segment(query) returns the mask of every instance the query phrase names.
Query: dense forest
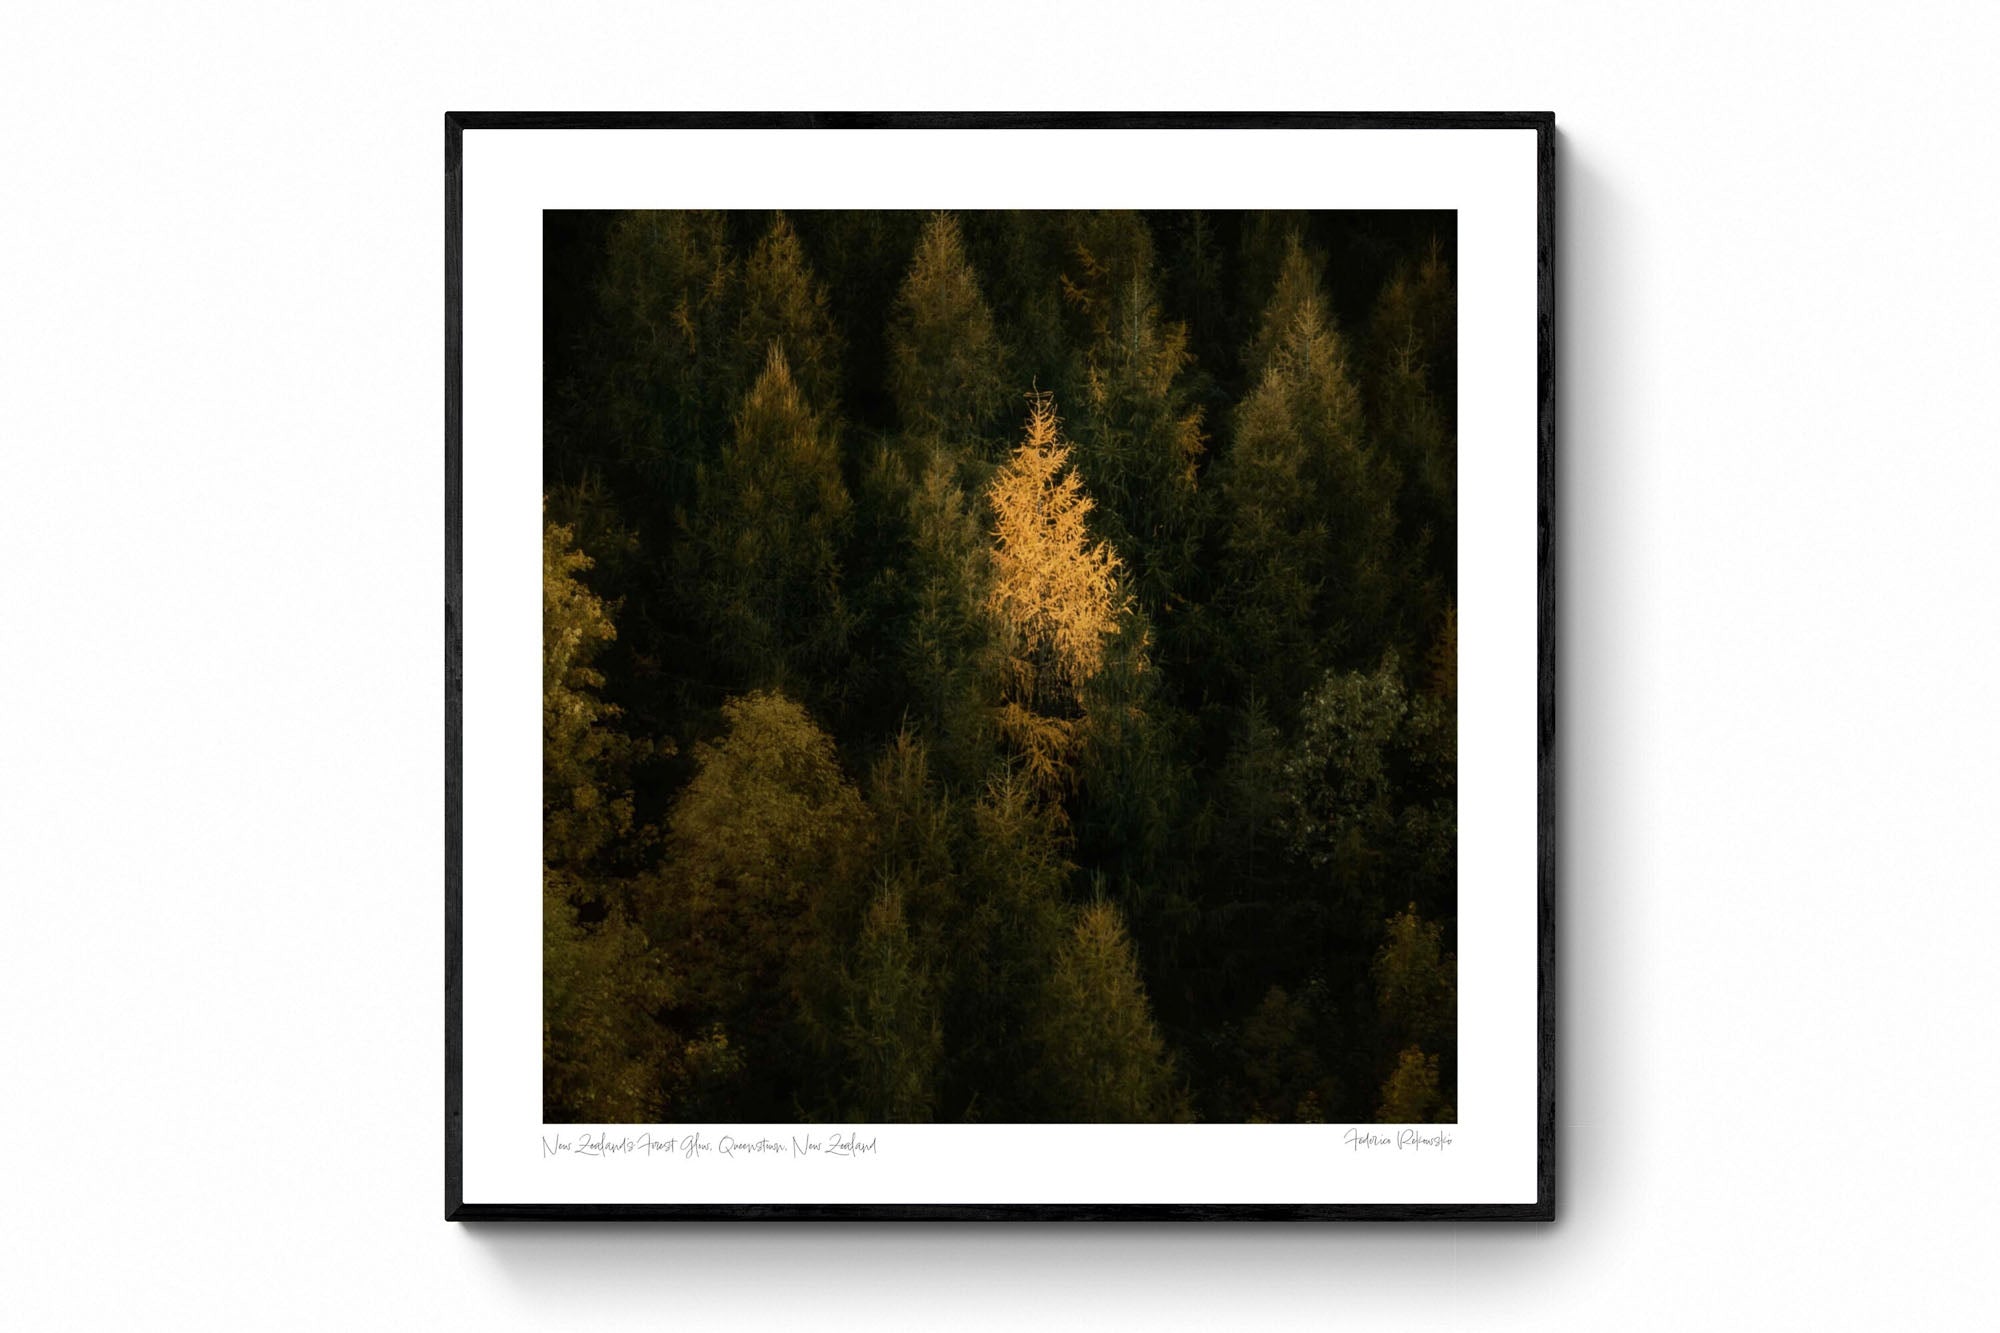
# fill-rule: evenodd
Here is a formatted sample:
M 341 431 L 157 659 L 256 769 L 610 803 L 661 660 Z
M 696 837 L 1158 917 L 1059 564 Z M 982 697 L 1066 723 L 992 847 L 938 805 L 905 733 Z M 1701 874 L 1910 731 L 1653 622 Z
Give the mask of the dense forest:
M 1452 213 L 547 213 L 544 221 L 545 1118 L 550 1121 L 1453 1121 L 1456 1101 L 1456 223 Z

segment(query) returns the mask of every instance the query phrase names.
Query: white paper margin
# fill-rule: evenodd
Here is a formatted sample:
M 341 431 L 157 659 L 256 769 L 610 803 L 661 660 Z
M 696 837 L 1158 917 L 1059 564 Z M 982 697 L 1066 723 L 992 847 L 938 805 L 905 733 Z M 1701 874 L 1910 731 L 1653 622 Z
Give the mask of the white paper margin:
M 1537 301 L 1536 136 L 1532 130 L 710 131 L 470 130 L 463 134 L 464 301 L 463 1198 L 473 1203 L 1516 1203 L 1536 1199 L 1536 1057 Z M 1457 209 L 1459 263 L 1459 1119 L 1444 1150 L 1352 1149 L 1341 1125 L 878 1125 L 860 1130 L 878 1151 L 862 1157 L 653 1153 L 599 1157 L 544 1154 L 544 1136 L 636 1138 L 645 1127 L 541 1124 L 540 660 L 541 240 L 544 208 L 811 208 L 1142 208 Z M 656 1126 L 654 1137 L 790 1141 L 806 1131 L 798 1125 Z M 854 1127 L 812 1126 L 815 1139 Z

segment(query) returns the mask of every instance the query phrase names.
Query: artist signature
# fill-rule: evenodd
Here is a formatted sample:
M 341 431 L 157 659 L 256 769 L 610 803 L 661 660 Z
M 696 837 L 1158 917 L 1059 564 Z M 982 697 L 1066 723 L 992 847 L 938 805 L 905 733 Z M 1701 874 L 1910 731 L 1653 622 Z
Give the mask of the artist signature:
M 1444 1150 L 1455 1142 L 1455 1136 L 1442 1127 L 1428 1129 L 1406 1128 L 1393 1131 L 1378 1131 L 1350 1128 L 1344 1132 L 1343 1143 L 1353 1151 L 1390 1149 L 1400 1151 Z

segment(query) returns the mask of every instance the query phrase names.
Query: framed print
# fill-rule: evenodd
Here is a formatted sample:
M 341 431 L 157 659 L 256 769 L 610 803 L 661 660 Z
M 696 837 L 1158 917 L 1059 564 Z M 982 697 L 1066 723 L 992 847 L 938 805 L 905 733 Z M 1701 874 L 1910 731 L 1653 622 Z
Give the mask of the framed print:
M 446 117 L 446 1214 L 450 1219 L 1552 1218 L 1551 116 L 1544 114 L 453 114 Z

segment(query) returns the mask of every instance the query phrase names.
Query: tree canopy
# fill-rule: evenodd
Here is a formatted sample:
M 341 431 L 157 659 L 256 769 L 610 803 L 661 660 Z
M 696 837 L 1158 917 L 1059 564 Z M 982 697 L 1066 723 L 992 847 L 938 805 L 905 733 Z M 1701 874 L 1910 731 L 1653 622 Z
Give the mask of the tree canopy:
M 1456 228 L 1451 213 L 634 212 L 545 214 L 544 627 L 544 1117 L 555 1121 L 870 1121 L 1449 1120 L 1456 1106 Z

